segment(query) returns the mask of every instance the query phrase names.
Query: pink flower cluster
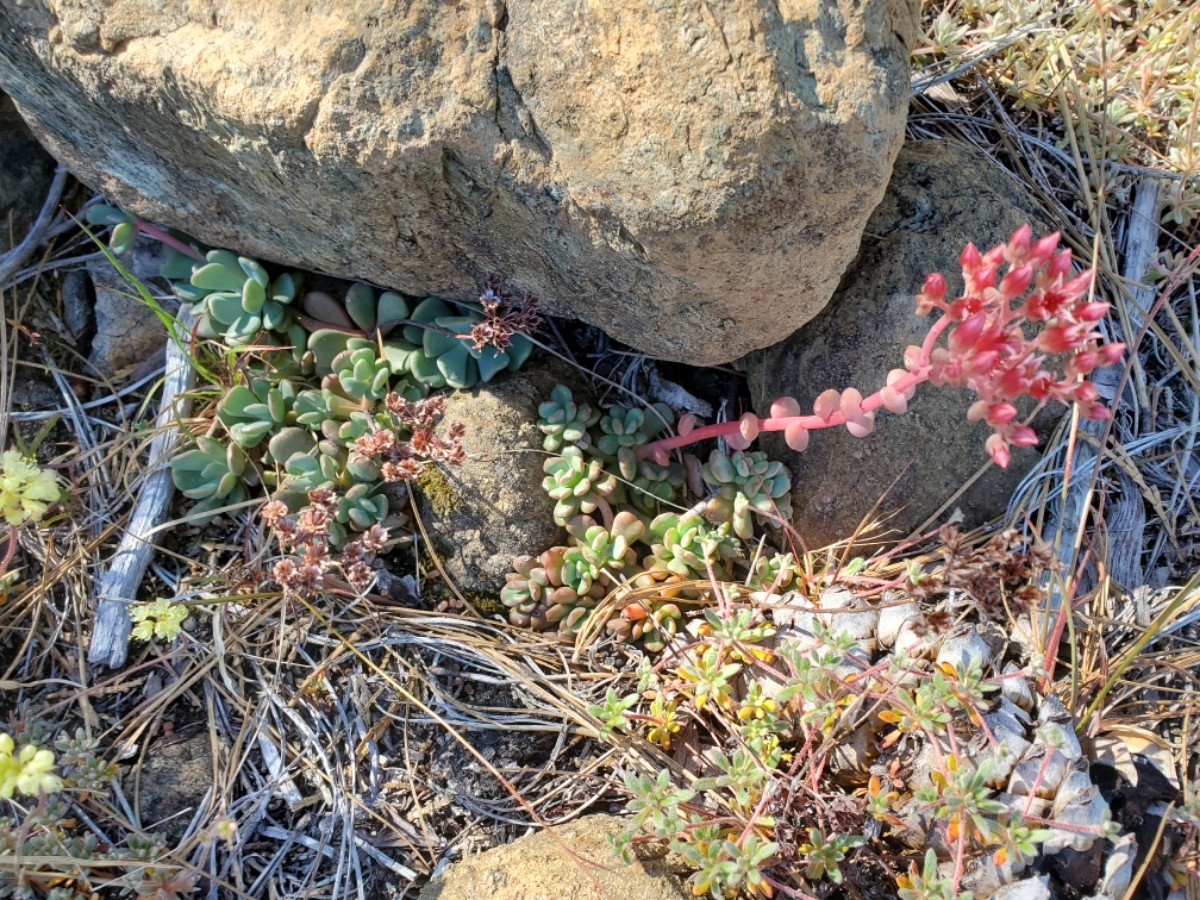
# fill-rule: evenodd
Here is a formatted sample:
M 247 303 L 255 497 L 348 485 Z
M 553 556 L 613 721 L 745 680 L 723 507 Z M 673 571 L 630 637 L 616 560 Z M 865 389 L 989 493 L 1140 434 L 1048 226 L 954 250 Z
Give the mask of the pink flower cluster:
M 732 449 L 745 449 L 762 431 L 783 431 L 788 445 L 798 452 L 807 448 L 810 430 L 843 425 L 858 438 L 871 433 L 878 408 L 904 414 L 917 386 L 923 382 L 968 387 L 980 397 L 969 410 L 970 421 L 984 420 L 994 429 L 985 446 L 996 464 L 1005 468 L 1011 459 L 1011 448 L 1036 445 L 1034 430 L 1017 422 L 1016 400 L 1026 393 L 1041 405 L 1050 400 L 1079 404 L 1084 418 L 1101 419 L 1110 415 L 1087 377 L 1094 369 L 1119 362 L 1126 348 L 1122 343 L 1100 344 L 1099 322 L 1108 313 L 1108 303 L 1087 300 L 1093 271 L 1072 275 L 1071 250 L 1059 250 L 1058 232 L 1033 242 L 1031 227 L 1023 224 L 1008 241 L 982 254 L 970 243 L 960 256 L 965 287 L 963 295 L 947 303 L 945 278 L 931 273 L 917 299 L 918 316 L 939 309 L 945 314 L 933 324 L 922 345 L 906 348 L 904 369 L 891 370 L 882 389 L 867 398 L 854 388 L 826 391 L 816 398 L 812 415 L 804 415 L 794 397 L 778 398 L 765 419 L 749 413 L 734 421 L 695 428 L 692 417 L 682 417 L 677 435 L 641 447 L 641 455 L 665 464 L 669 450 L 714 437 L 724 437 Z M 1060 358 L 1061 374 L 1054 372 L 1050 357 Z M 1032 338 L 1024 333 L 1027 323 L 1039 329 Z M 945 334 L 945 346 L 937 344 Z

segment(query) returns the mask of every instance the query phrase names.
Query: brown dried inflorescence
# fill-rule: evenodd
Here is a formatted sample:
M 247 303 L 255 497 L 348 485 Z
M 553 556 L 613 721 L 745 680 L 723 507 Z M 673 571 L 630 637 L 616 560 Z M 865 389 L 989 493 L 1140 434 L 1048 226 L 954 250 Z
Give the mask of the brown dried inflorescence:
M 966 604 L 976 611 L 981 621 L 1005 621 L 1008 616 L 1028 611 L 1043 597 L 1044 590 L 1033 582 L 1039 574 L 1052 568 L 1055 561 L 1051 549 L 1041 542 L 1028 543 L 1016 528 L 1008 528 L 996 533 L 981 547 L 965 547 L 961 532 L 954 525 L 946 525 L 939 532 L 944 565 L 936 572 L 919 576 L 909 587 L 913 595 L 926 600 L 957 590 L 963 592 Z M 926 615 L 927 625 L 937 632 L 937 623 L 928 620 L 931 613 Z M 948 624 L 951 612 L 943 611 Z
M 274 562 L 270 577 L 288 594 L 313 595 L 327 587 L 327 575 L 340 572 L 346 583 L 356 591 L 366 590 L 372 580 L 371 559 L 386 547 L 389 537 L 387 529 L 380 525 L 374 525 L 357 540 L 347 543 L 337 555 L 331 551 L 328 528 L 336 513 L 339 498 L 336 492 L 323 488 L 308 492 L 309 504 L 293 516 L 288 514 L 286 505 L 278 500 L 268 501 L 260 511 L 260 520 L 272 530 L 279 547 L 286 555 Z
M 479 300 L 485 316 L 484 320 L 472 326 L 469 337 L 475 350 L 480 351 L 489 346 L 500 352 L 510 345 L 512 336 L 516 334 L 530 335 L 540 325 L 541 319 L 538 311 L 539 301 L 533 294 L 526 294 L 519 303 L 515 302 L 511 293 L 506 290 L 498 277 L 493 276 L 486 281 L 485 289 Z
M 359 438 L 355 443 L 355 451 L 369 458 L 382 458 L 380 469 L 383 479 L 388 482 L 402 481 L 417 476 L 425 461 L 438 461 L 456 465 L 464 462 L 466 455 L 461 443 L 466 430 L 461 423 L 452 423 L 444 436 L 435 434 L 433 424 L 445 412 L 445 395 L 440 395 L 411 402 L 393 391 L 384 398 L 384 404 L 392 419 L 393 428 L 373 431 Z M 410 432 L 406 441 L 399 438 L 401 429 Z

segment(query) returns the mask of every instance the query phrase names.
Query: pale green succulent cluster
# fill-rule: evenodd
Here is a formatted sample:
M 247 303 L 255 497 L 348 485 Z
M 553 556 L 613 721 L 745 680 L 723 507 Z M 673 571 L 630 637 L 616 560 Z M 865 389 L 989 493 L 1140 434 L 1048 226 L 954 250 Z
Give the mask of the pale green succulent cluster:
M 374 525 L 395 524 L 397 512 L 376 463 L 355 452 L 354 442 L 372 430 L 390 426 L 380 402 L 393 393 L 414 401 L 441 387 L 466 388 L 522 366 L 534 346 L 523 333 L 508 334 L 503 350 L 477 343 L 471 330 L 486 317 L 478 304 L 451 305 L 433 296 L 415 303 L 396 293 L 356 283 L 340 301 L 321 291 L 304 292 L 299 273 L 270 274 L 259 262 L 222 250 L 208 249 L 181 236 L 176 240 L 204 261 L 171 248 L 161 270 L 180 298 L 193 304 L 198 316 L 197 334 L 234 350 L 252 349 L 265 365 L 244 367 L 244 381 L 231 387 L 216 405 L 221 430 L 194 438 L 171 462 L 174 482 L 184 495 L 198 502 L 192 512 L 202 521 L 215 510 L 247 501 L 250 488 L 262 482 L 292 507 L 301 505 L 308 491 L 324 487 L 338 492 L 339 506 L 329 532 L 335 544 Z M 112 224 L 123 240 L 138 221 L 113 207 L 96 212 L 102 224 Z
M 554 628 L 571 637 L 593 618 L 599 600 L 616 590 L 611 617 L 602 625 L 619 640 L 639 640 L 649 649 L 661 649 L 675 634 L 682 620 L 682 604 L 699 601 L 709 580 L 744 583 L 756 590 L 786 591 L 795 585 L 797 567 L 793 556 L 764 549 L 749 557 L 742 541 L 754 536 L 751 513 L 788 515 L 790 483 L 783 467 L 759 454 L 736 453 L 728 457 L 716 450 L 703 470 L 714 490 L 704 514 L 685 507 L 683 468 L 676 462 L 667 467 L 641 457 L 638 449 L 662 435 L 674 422 L 673 412 L 661 403 L 643 409 L 614 406 L 603 413 L 590 403 L 577 400 L 567 386 L 557 385 L 539 409 L 538 425 L 544 436 L 543 447 L 557 454 L 545 459 L 543 488 L 554 502 L 553 517 L 574 540 L 571 545 L 557 546 L 536 557 L 518 557 L 501 595 L 513 624 L 538 629 Z

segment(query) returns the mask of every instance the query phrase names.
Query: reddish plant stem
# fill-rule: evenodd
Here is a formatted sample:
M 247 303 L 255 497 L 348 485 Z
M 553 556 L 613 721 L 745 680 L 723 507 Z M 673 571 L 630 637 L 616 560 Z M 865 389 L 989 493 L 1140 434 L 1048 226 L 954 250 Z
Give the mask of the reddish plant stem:
M 657 451 L 669 451 L 708 439 L 721 437 L 736 433 L 741 429 L 741 419 L 734 420 L 698 427 L 686 434 L 673 436 L 656 441 L 639 448 L 638 455 L 642 458 L 652 458 Z M 918 367 L 900 378 L 892 386 L 895 391 L 901 394 L 929 380 L 933 369 L 930 360 L 936 341 L 952 322 L 949 316 L 944 315 L 932 325 L 922 344 Z M 814 414 L 797 416 L 758 418 L 759 432 L 783 431 L 795 423 L 808 430 L 814 430 L 845 425 L 847 420 L 841 410 L 836 410 L 827 419 Z M 863 399 L 860 407 L 865 414 L 884 406 L 884 399 L 879 391 Z
M 138 218 L 136 224 L 137 229 L 142 233 L 169 246 L 192 259 L 202 262 L 207 262 L 206 257 L 197 250 L 177 239 L 161 228 Z

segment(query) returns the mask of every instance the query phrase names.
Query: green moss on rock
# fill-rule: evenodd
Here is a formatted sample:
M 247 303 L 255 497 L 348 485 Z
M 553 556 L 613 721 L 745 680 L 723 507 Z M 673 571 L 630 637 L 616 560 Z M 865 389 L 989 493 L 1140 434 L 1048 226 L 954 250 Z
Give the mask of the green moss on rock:
M 433 509 L 440 516 L 449 515 L 462 507 L 463 501 L 461 496 L 454 488 L 445 474 L 438 465 L 432 463 L 424 466 L 421 472 L 417 477 L 416 482 L 422 493 Z

